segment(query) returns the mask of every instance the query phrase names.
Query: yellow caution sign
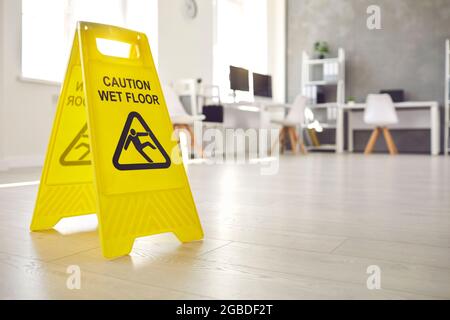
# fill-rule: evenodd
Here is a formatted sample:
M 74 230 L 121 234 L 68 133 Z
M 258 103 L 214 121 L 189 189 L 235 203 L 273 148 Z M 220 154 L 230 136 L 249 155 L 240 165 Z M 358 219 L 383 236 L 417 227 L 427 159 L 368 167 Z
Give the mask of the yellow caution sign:
M 101 243 L 104 256 L 110 258 L 126 255 L 131 251 L 135 238 L 161 233 L 173 232 L 182 243 L 203 239 L 203 233 L 184 168 L 182 163 L 173 160 L 172 155 L 179 154 L 176 141 L 171 140 L 173 129 L 147 39 L 144 34 L 111 26 L 80 22 L 77 28 L 67 71 L 59 101 L 31 226 L 32 231 L 51 229 L 61 218 L 97 213 Z M 126 55 L 117 56 L 102 50 L 101 42 L 108 44 L 120 45 L 127 48 Z

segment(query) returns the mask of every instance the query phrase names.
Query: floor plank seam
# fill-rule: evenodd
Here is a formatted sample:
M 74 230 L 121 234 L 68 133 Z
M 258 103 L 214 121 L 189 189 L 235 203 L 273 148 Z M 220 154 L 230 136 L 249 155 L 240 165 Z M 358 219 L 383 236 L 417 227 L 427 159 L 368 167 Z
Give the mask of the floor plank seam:
M 229 240 L 225 240 L 229 242 L 225 244 L 213 249 L 206 251 L 205 252 L 198 255 L 192 258 L 194 258 L 200 257 L 206 254 L 214 252 L 214 251 L 225 247 L 235 242 L 230 240 Z
M 88 268 L 85 270 L 91 274 L 96 275 L 102 277 L 106 277 L 126 282 L 133 284 L 142 285 L 151 288 L 151 287 L 160 289 L 169 290 L 180 293 L 190 295 L 194 295 L 208 299 L 214 299 L 214 298 L 206 295 L 200 294 L 198 294 L 194 292 L 185 291 L 171 288 L 152 284 L 140 282 L 134 280 L 126 279 L 108 274 L 96 272 Z M 48 262 L 45 264 L 47 264 L 60 267 L 65 265 L 62 263 Z
M 296 222 L 321 223 L 336 223 L 348 225 L 355 227 L 359 227 L 368 223 L 373 223 L 370 221 L 360 222 L 341 220 L 343 219 L 334 220 L 328 219 L 306 218 L 308 217 L 296 218 L 295 216 L 291 216 L 290 219 L 296 219 L 295 223 Z M 242 226 L 242 225 L 226 221 L 222 221 L 212 218 L 210 219 L 204 219 L 204 223 L 207 224 L 218 222 L 222 225 L 229 226 Z M 432 229 L 428 228 L 428 232 L 432 232 L 434 234 L 440 234 L 444 235 L 448 234 L 448 229 L 441 224 L 439 227 L 441 229 Z M 412 232 L 419 232 L 422 230 L 416 229 L 410 229 L 404 226 L 397 226 L 395 231 Z M 384 230 L 386 226 L 382 224 L 373 224 L 369 226 L 376 230 Z M 274 217 L 266 214 L 260 215 L 253 214 L 255 215 L 249 215 L 250 217 L 255 216 L 259 218 L 272 218 Z M 258 227 L 258 228 L 274 230 L 273 227 Z M 309 232 L 299 232 L 308 234 Z M 256 227 L 249 226 L 249 228 L 254 228 Z
M 64 256 L 56 258 L 55 258 L 48 260 L 43 260 L 43 262 L 50 263 L 52 263 L 59 260 L 74 256 L 80 254 L 85 253 L 90 251 L 95 250 L 100 248 L 100 246 L 97 246 L 87 249 Z
M 402 261 L 394 260 L 383 258 L 376 258 L 361 256 L 335 253 L 335 251 L 339 249 L 344 243 L 351 238 L 346 239 L 334 249 L 331 253 L 323 252 L 319 252 L 302 249 L 294 249 L 283 247 L 279 247 L 267 245 L 248 243 L 237 241 L 232 241 L 230 242 L 247 244 L 258 247 L 267 248 L 265 247 L 280 249 L 309 253 L 318 254 L 329 254 L 333 256 L 338 256 L 342 257 L 355 258 L 367 259 L 368 260 L 372 259 L 393 264 L 407 264 L 421 267 L 441 269 L 444 270 L 450 270 L 450 267 L 427 265 L 420 263 L 412 263 L 408 261 Z M 212 251 L 220 249 L 232 243 L 224 245 L 213 250 Z M 203 256 L 206 252 L 198 256 L 198 257 Z
M 428 268 L 439 269 L 443 270 L 450 271 L 450 267 L 443 266 L 429 265 L 414 262 L 414 263 L 407 261 L 402 261 L 394 260 L 383 258 L 371 257 L 356 255 L 351 255 L 339 253 L 334 253 L 333 255 L 342 257 L 355 258 L 380 261 L 380 262 L 384 262 L 392 264 L 400 264 L 410 266 L 414 266 Z
M 282 275 L 293 276 L 291 275 L 307 278 L 336 283 L 340 283 L 356 285 L 360 285 L 364 287 L 366 284 L 365 282 L 361 283 L 354 281 L 345 281 L 337 279 L 333 279 L 324 277 L 313 276 L 306 274 L 292 273 L 283 271 L 271 270 L 263 268 L 237 264 L 226 262 L 228 263 L 223 263 L 226 265 L 262 271 L 278 274 L 284 274 Z M 395 288 L 385 287 L 381 290 L 387 290 L 394 293 L 403 293 L 413 295 L 417 295 L 437 299 L 450 299 L 450 296 L 444 298 L 417 292 L 411 292 Z M 198 260 L 209 262 L 218 262 L 213 260 L 209 260 L 198 258 Z
M 368 241 L 377 242 L 391 243 L 395 243 L 407 245 L 416 246 L 420 246 L 432 248 L 443 249 L 450 249 L 450 245 L 448 246 L 442 246 L 434 245 L 419 243 L 414 243 L 406 241 L 399 241 L 395 240 L 395 241 L 375 239 L 358 237 L 348 237 L 347 240 L 351 240 L 351 239 Z
M 446 246 L 428 245 L 430 244 L 420 242 L 418 243 L 406 241 L 389 241 L 372 238 L 368 238 L 356 237 L 353 236 L 349 237 L 345 237 L 341 235 L 337 234 L 330 233 L 316 232 L 318 233 L 302 232 L 298 233 L 300 234 L 311 235 L 324 236 L 337 238 L 356 239 L 361 239 L 370 241 L 389 242 L 393 242 L 402 243 L 410 245 L 417 245 L 433 247 L 439 248 L 443 248 L 445 249 L 450 248 L 450 246 Z M 274 229 L 265 227 L 261 227 L 260 230 L 269 230 L 274 231 Z M 239 225 L 233 224 L 222 224 L 231 227 L 235 227 Z M 445 235 L 447 233 L 439 232 L 440 233 Z M 405 230 L 401 229 L 401 230 L 406 232 L 408 230 Z M 214 239 L 219 240 L 221 239 L 214 238 Z
M 43 260 L 35 257 L 27 256 L 22 255 L 8 252 L 0 251 L 0 254 L 2 254 L 6 256 L 10 256 L 22 259 L 27 259 L 35 262 L 39 262 L 41 263 L 46 262 Z
M 229 240 L 220 239 L 212 237 L 208 238 L 214 240 L 226 241 L 230 241 L 234 243 L 239 243 L 257 246 L 270 248 L 279 249 L 286 249 L 290 250 L 307 252 L 314 253 L 320 253 L 325 254 L 323 253 L 328 253 L 330 252 L 326 250 L 320 251 L 316 250 L 304 249 L 290 247 L 273 245 L 269 244 L 264 244 L 252 242 L 245 241 Z M 344 241 L 348 239 L 344 239 L 340 241 Z
M 341 243 L 337 245 L 334 249 L 329 252 L 329 254 L 332 254 L 333 255 L 336 251 L 337 250 L 343 246 L 345 242 L 348 242 L 346 241 L 350 239 L 348 238 L 344 239 L 343 239 Z

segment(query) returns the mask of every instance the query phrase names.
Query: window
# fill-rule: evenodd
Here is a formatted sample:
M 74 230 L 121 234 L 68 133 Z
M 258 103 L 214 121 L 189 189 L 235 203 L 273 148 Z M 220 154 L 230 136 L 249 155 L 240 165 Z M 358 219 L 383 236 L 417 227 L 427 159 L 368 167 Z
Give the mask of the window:
M 157 0 L 29 0 L 22 0 L 22 77 L 27 78 L 57 82 L 62 82 L 64 75 L 73 39 L 77 21 L 88 21 L 115 25 L 143 32 L 147 34 L 155 61 L 157 64 L 158 16 Z
M 220 86 L 223 97 L 226 100 L 230 98 L 229 67 L 231 65 L 248 69 L 253 72 L 268 74 L 268 4 L 267 0 L 222 0 L 217 2 L 217 23 L 216 44 L 214 50 L 214 83 Z M 240 93 L 240 98 L 247 100 L 251 98 L 249 94 Z M 252 82 L 250 78 L 250 91 L 252 91 Z

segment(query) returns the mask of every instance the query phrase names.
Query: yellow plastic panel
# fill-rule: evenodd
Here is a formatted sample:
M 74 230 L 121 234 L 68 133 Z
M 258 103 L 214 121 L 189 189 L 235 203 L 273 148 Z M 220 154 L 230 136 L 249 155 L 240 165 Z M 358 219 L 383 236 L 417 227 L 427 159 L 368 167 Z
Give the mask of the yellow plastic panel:
M 85 97 L 80 60 L 78 38 L 75 37 L 64 82 L 58 104 L 55 119 L 45 162 L 31 227 L 32 231 L 51 229 L 61 218 L 94 213 L 98 210 L 94 199 L 93 176 L 90 145 L 88 134 L 85 101 Z

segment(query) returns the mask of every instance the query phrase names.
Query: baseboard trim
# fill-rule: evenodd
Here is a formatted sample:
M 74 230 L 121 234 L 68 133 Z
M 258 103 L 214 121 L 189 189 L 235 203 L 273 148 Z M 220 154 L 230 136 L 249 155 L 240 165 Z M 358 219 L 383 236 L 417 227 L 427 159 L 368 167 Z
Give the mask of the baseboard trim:
M 35 155 L 33 156 L 25 156 L 7 157 L 3 159 L 0 160 L 0 171 L 6 171 L 10 169 L 19 168 L 34 167 L 38 167 L 43 166 L 45 158 L 45 156 L 39 155 Z
M 0 172 L 7 171 L 8 169 L 8 165 L 6 161 L 7 160 L 1 159 L 0 160 Z

